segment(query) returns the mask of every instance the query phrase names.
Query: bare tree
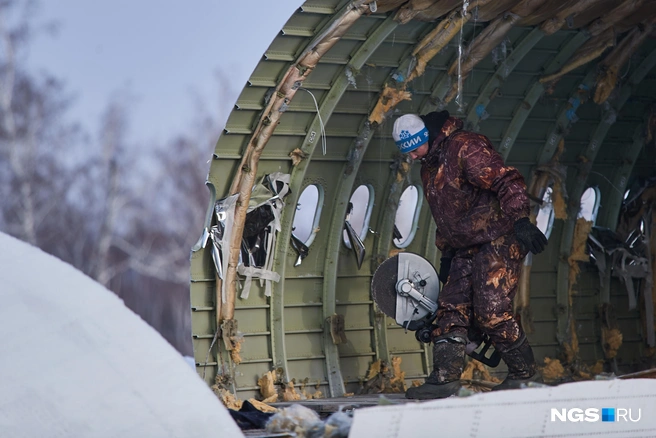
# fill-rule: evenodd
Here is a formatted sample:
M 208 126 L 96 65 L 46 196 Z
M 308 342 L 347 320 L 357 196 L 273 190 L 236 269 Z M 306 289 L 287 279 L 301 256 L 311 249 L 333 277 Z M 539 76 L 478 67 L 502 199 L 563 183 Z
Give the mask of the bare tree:
M 70 103 L 60 82 L 47 75 L 35 77 L 24 69 L 23 54 L 29 45 L 33 2 L 0 0 L 0 197 L 0 230 L 36 245 L 76 267 L 111 289 L 183 353 L 191 354 L 189 287 L 189 258 L 191 248 L 201 234 L 208 201 L 205 181 L 214 144 L 236 96 L 225 73 L 217 72 L 218 95 L 212 109 L 207 109 L 205 97 L 196 96 L 196 112 L 187 131 L 160 145 L 129 144 L 130 98 L 120 93 L 110 100 L 103 114 L 98 139 L 90 138 L 78 125 L 67 122 L 66 115 Z
M 61 182 L 71 173 L 63 171 L 65 164 L 57 155 L 62 152 L 62 147 L 76 137 L 76 128 L 63 122 L 60 116 L 68 104 L 59 81 L 47 76 L 36 78 L 31 76 L 21 68 L 20 62 L 28 44 L 32 30 L 29 24 L 29 18 L 34 6 L 31 2 L 24 2 L 22 10 L 18 2 L 6 1 L 0 3 L 0 38 L 3 42 L 0 60 L 0 159 L 0 189 L 3 200 L 1 225 L 7 232 L 35 245 L 40 245 L 40 231 L 47 227 L 46 221 L 50 221 L 68 185 Z

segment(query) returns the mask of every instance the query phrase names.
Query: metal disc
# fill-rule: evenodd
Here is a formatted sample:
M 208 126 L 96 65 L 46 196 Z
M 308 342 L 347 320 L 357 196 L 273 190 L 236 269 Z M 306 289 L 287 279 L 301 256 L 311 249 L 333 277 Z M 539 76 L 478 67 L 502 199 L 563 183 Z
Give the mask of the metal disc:
M 396 286 L 398 279 L 398 254 L 384 261 L 378 268 L 373 275 L 371 286 L 372 297 L 375 302 L 383 313 L 392 318 L 395 318 L 397 297 Z

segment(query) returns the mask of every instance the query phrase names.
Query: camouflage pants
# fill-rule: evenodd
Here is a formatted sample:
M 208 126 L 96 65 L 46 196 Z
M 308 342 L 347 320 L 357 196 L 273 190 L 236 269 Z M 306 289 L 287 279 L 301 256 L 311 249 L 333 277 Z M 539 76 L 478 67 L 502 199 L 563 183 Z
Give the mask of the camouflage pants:
M 470 330 L 483 332 L 488 335 L 496 349 L 503 352 L 522 336 L 523 331 L 513 316 L 513 299 L 517 290 L 523 260 L 526 254 L 520 247 L 514 235 L 510 234 L 482 245 L 457 250 L 451 264 L 448 281 L 440 293 L 438 301 L 439 306 L 436 321 L 437 328 L 432 333 L 434 337 L 449 333 L 467 335 Z

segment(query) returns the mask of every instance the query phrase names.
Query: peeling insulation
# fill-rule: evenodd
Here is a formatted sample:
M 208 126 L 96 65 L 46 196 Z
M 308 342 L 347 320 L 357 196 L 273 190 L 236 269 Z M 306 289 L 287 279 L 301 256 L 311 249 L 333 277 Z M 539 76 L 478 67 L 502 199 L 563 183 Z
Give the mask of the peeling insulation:
M 604 355 L 608 359 L 612 359 L 616 357 L 619 349 L 622 344 L 623 336 L 619 329 L 615 308 L 609 303 L 605 303 L 600 306 L 599 313 L 601 325 L 601 344 Z
M 242 407 L 243 401 L 239 400 L 235 395 L 226 389 L 220 388 L 213 386 L 212 389 L 219 398 L 226 408 L 239 411 Z
M 568 334 L 569 340 L 562 343 L 563 354 L 566 364 L 571 364 L 575 362 L 579 355 L 579 346 L 578 335 L 576 329 L 576 322 L 574 317 L 570 315 L 570 319 L 569 330 Z M 571 295 L 570 298 L 571 301 Z
M 253 398 L 248 399 L 248 400 L 254 407 L 263 412 L 268 413 L 273 413 L 278 412 L 278 409 L 271 406 L 263 402 L 257 400 Z
M 649 0 L 645 0 L 641 6 L 637 7 L 634 11 L 628 14 L 624 19 L 620 20 L 617 24 L 618 32 L 624 32 L 629 30 L 635 26 L 640 24 L 644 22 L 646 18 L 651 17 L 653 18 L 656 14 L 656 2 Z
M 244 93 L 244 110 L 234 121 L 234 129 L 228 145 L 217 147 L 215 158 L 228 156 L 236 162 L 232 168 L 228 161 L 222 161 L 210 171 L 214 173 L 209 181 L 217 186 L 216 196 L 239 194 L 238 209 L 235 215 L 229 263 L 225 264 L 224 281 L 216 276 L 216 296 L 199 295 L 198 302 L 207 306 L 215 297 L 217 327 L 234 327 L 234 331 L 222 330 L 223 341 L 230 353 L 231 364 L 238 365 L 242 362 L 241 353 L 243 337 L 237 335 L 234 311 L 237 282 L 235 271 L 240 250 L 245 216 L 263 148 L 268 143 L 295 95 L 316 67 L 318 77 L 308 81 L 307 87 L 318 90 L 317 99 L 324 104 L 321 115 L 327 112 L 325 123 L 331 127 L 330 136 L 341 137 L 338 147 L 344 147 L 356 124 L 355 117 L 365 116 L 372 97 L 378 99 L 347 157 L 347 163 L 343 176 L 353 175 L 355 181 L 366 180 L 372 173 L 366 174 L 360 168 L 368 141 L 377 135 L 376 131 L 403 101 L 412 101 L 406 107 L 415 112 L 453 100 L 458 95 L 458 76 L 463 79 L 502 42 L 510 47 L 522 44 L 523 49 L 539 40 L 540 34 L 533 29 L 515 28 L 519 26 L 537 26 L 547 35 L 566 28 L 571 29 L 586 26 L 591 37 L 572 54 L 563 65 L 565 51 L 569 53 L 589 35 L 573 31 L 564 32 L 548 41 L 540 41 L 538 50 L 519 51 L 512 57 L 526 82 L 519 85 L 521 93 L 517 93 L 518 86 L 512 83 L 514 77 L 507 73 L 508 81 L 493 91 L 491 99 L 503 92 L 503 98 L 509 100 L 502 107 L 522 109 L 519 113 L 494 114 L 489 122 L 493 124 L 492 133 L 501 133 L 505 123 L 512 118 L 508 138 L 511 144 L 521 144 L 524 138 L 567 137 L 570 128 L 554 118 L 555 126 L 551 121 L 569 94 L 559 88 L 554 88 L 556 80 L 589 62 L 602 58 L 594 100 L 598 104 L 606 102 L 619 81 L 624 77 L 640 77 L 635 73 L 639 64 L 644 71 L 652 59 L 645 47 L 630 61 L 632 56 L 648 36 L 656 37 L 653 14 L 635 11 L 656 11 L 652 2 L 645 0 L 492 0 L 471 1 L 463 13 L 463 0 L 380 0 L 374 3 L 367 0 L 355 0 L 351 3 L 337 2 L 345 7 L 334 13 L 330 11 L 331 6 L 314 2 L 309 4 L 305 16 L 296 15 L 287 25 L 290 29 L 284 42 L 272 45 L 271 58 L 265 67 L 259 67 L 249 94 Z M 285 382 L 289 377 L 282 378 L 282 369 L 266 372 L 257 381 L 263 403 L 250 398 L 251 403 L 265 412 L 275 412 L 275 408 L 265 404 L 280 401 L 296 401 L 323 397 L 320 387 L 334 395 L 340 395 L 341 375 L 345 363 L 356 364 L 357 369 L 363 369 L 370 359 L 366 356 L 354 360 L 340 361 L 339 351 L 330 353 L 326 348 L 326 355 L 312 357 L 311 371 L 318 382 L 313 393 L 309 380 Z M 580 219 L 576 221 L 571 253 L 567 259 L 569 270 L 569 295 L 571 318 L 567 321 L 566 338 L 562 340 L 562 360 L 545 358 L 542 370 L 546 380 L 557 381 L 576 377 L 589 378 L 602 372 L 605 362 L 599 361 L 590 367 L 583 365 L 579 353 L 579 342 L 576 330 L 577 324 L 571 305 L 581 261 L 587 262 L 586 243 L 592 223 Z M 316 115 L 315 107 L 304 104 L 293 108 L 292 120 L 283 119 L 285 130 L 280 132 L 272 152 L 263 168 L 292 165 L 302 178 L 307 166 L 311 177 L 314 167 L 310 167 L 310 154 L 304 151 L 307 121 Z M 556 219 L 567 219 L 569 210 L 566 189 L 566 168 L 560 161 L 565 145 L 562 138 L 551 160 L 537 168 L 530 193 L 538 198 L 547 186 L 553 188 L 551 200 Z M 389 363 L 378 361 L 372 363 L 361 383 L 360 392 L 372 394 L 389 392 L 400 393 L 406 391 L 405 372 L 401 369 L 402 357 L 392 356 Z M 270 335 L 255 334 L 266 340 L 254 345 L 264 349 L 256 357 L 243 357 L 257 363 L 264 359 L 287 368 L 288 354 L 284 349 L 270 347 L 286 337 L 284 324 L 276 325 L 272 316 Z M 248 365 L 241 365 L 238 381 L 217 381 L 211 388 L 226 406 L 232 409 L 239 409 L 243 403 L 227 388 L 253 392 L 253 376 Z M 515 311 L 527 334 L 534 332 L 530 300 L 530 264 L 523 269 Z M 617 324 L 607 323 L 601 326 L 601 343 L 605 359 L 616 358 L 624 337 Z M 465 49 L 461 59 L 450 65 L 445 59 L 433 58 L 454 42 L 453 38 L 473 29 L 472 40 Z M 367 85 L 343 99 L 333 80 L 342 67 L 360 81 L 366 77 Z M 406 155 L 397 160 L 395 156 L 390 182 L 401 188 L 410 178 L 411 163 Z M 463 379 L 499 382 L 483 364 L 474 360 L 469 360 L 462 376 Z M 549 64 L 555 66 L 557 62 L 563 67 L 557 72 L 538 80 L 555 91 L 553 97 L 537 101 L 542 87 L 529 88 Z M 406 369 L 414 369 L 417 362 L 426 365 L 423 351 L 406 352 L 401 349 L 404 354 Z M 367 161 L 378 160 L 380 174 L 388 175 L 385 170 L 392 156 L 385 148 L 379 157 L 367 157 Z M 491 73 L 490 84 L 507 79 L 495 74 L 491 69 L 496 68 L 499 74 L 504 66 L 497 64 L 498 57 L 492 57 L 496 67 L 491 67 L 487 57 L 485 74 Z M 656 110 L 653 110 L 645 135 L 649 144 L 656 135 Z M 413 23 L 402 29 L 379 14 L 391 11 L 390 17 L 402 24 L 417 20 L 434 22 L 428 25 Z M 212 268 L 191 271 L 205 282 L 214 278 Z M 222 186 L 224 176 L 216 174 L 227 170 L 236 175 L 229 189 Z M 376 255 L 377 263 L 406 249 L 393 248 Z M 268 301 L 270 310 L 286 312 L 287 301 Z M 286 267 L 284 257 L 284 241 L 271 245 L 282 261 L 283 271 Z M 372 332 L 372 344 L 382 349 L 387 347 L 388 338 L 374 339 L 381 333 Z M 384 330 L 385 317 L 372 305 L 377 321 L 375 330 Z M 217 354 L 218 369 L 227 373 L 227 355 Z M 398 191 L 385 208 L 389 212 L 395 212 L 398 207 Z M 593 110 L 586 114 L 585 124 L 596 122 L 594 111 L 607 111 L 606 107 Z M 322 335 L 318 333 L 311 333 L 307 337 L 317 349 Z M 320 166 L 328 163 L 335 168 L 341 164 L 333 157 L 325 157 Z M 360 17 L 372 13 L 377 15 L 361 20 L 363 25 L 349 30 Z M 634 97 L 640 90 L 638 80 L 629 84 Z M 222 282 L 229 292 L 227 301 L 222 303 L 221 294 Z M 331 193 L 325 199 L 325 210 L 333 209 Z M 534 156 L 532 150 L 526 149 L 519 156 L 530 159 Z M 340 261 L 338 288 L 345 271 L 341 268 L 348 263 Z M 566 80 L 579 81 L 581 75 L 573 75 L 561 81 L 564 89 Z M 381 204 L 372 216 L 372 220 L 381 220 Z M 294 294 L 303 285 L 295 279 L 291 287 Z M 394 148 L 388 141 L 387 131 L 379 133 L 386 142 L 383 146 Z M 348 37 L 332 52 L 328 51 L 348 32 Z M 308 276 L 323 277 L 310 266 L 307 270 Z M 367 94 L 370 98 L 356 102 L 355 94 Z M 382 81 L 391 70 L 395 77 L 383 85 Z M 312 29 L 305 22 L 310 16 L 317 21 Z M 476 99 L 476 90 L 468 89 L 466 97 Z M 475 76 L 470 84 L 484 83 L 484 78 Z M 579 139 L 575 133 L 571 148 L 578 148 Z M 549 256 L 559 263 L 558 251 L 553 250 Z M 213 334 L 198 332 L 202 342 Z M 323 249 L 319 238 L 315 248 L 315 255 Z M 549 354 L 555 354 L 555 347 L 547 340 Z M 212 370 L 211 361 L 196 366 Z M 332 98 L 338 115 L 332 119 Z M 414 83 L 410 83 L 428 70 L 428 75 Z M 391 344 L 397 340 L 389 340 L 390 351 L 400 351 Z M 199 320 L 207 314 L 199 313 L 191 316 Z M 382 54 L 391 41 L 394 49 Z M 427 242 L 423 241 L 416 245 L 431 245 L 432 235 Z M 323 261 L 319 255 L 316 267 L 320 270 Z M 646 353 L 656 355 L 656 348 L 648 348 Z M 634 338 L 634 332 L 626 330 L 627 338 Z M 418 386 L 423 382 L 413 379 L 412 386 Z M 289 273 L 285 278 L 293 278 L 299 272 Z M 446 98 L 441 94 L 450 83 Z M 555 133 L 542 125 L 554 126 Z M 326 364 L 337 363 L 332 371 Z M 539 105 L 543 107 L 532 113 L 531 109 Z M 353 376 L 353 368 L 343 375 Z M 535 126 L 535 133 L 524 134 Z M 532 162 L 523 162 L 528 170 Z M 270 316 L 274 313 L 257 308 Z M 589 92 L 579 102 L 589 99 Z M 256 100 L 266 93 L 261 103 Z M 643 9 L 649 2 L 652 9 Z M 645 163 L 638 163 L 641 172 Z M 541 293 L 550 283 L 541 286 Z M 242 152 L 241 161 L 235 157 Z M 548 151 L 555 145 L 549 142 Z M 601 152 L 600 157 L 611 156 Z M 588 170 L 593 168 L 591 158 Z M 324 227 L 325 232 L 334 228 Z M 520 59 L 525 53 L 527 60 Z M 458 48 L 463 49 L 464 40 Z M 421 224 L 424 231 L 425 218 Z M 377 53 L 370 58 L 368 53 Z M 628 124 L 634 121 L 621 120 Z M 246 399 L 245 392 L 239 392 Z M 538 140 L 539 146 L 545 143 Z M 419 39 L 419 44 L 412 46 Z
M 557 381 L 563 379 L 566 375 L 565 370 L 560 360 L 546 357 L 544 359 L 544 365 L 541 370 L 543 378 L 546 382 L 552 382 Z
M 542 3 L 534 12 L 525 16 L 518 25 L 523 26 L 536 26 L 541 24 L 545 21 L 557 16 L 562 15 L 562 12 L 576 6 L 579 0 L 548 0 Z
M 304 81 L 325 53 L 337 43 L 344 34 L 360 17 L 364 13 L 370 11 L 369 6 L 359 2 L 355 2 L 349 8 L 345 9 L 341 16 L 318 36 L 315 43 L 308 46 L 300 55 L 297 62 L 289 68 L 277 86 L 258 123 L 242 157 L 240 169 L 232 182 L 230 189 L 230 194 L 239 194 L 234 216 L 229 246 L 230 250 L 228 265 L 224 277 L 227 300 L 222 309 L 222 317 L 226 320 L 233 320 L 237 286 L 237 270 L 246 215 L 252 190 L 257 173 L 259 158 L 277 126 L 282 115 Z
M 297 166 L 299 163 L 307 158 L 307 154 L 300 149 L 301 148 L 297 148 L 290 152 L 289 155 L 291 157 L 293 166 Z
M 498 19 L 509 12 L 515 14 L 514 9 L 520 4 L 528 5 L 532 3 L 540 3 L 534 0 L 499 0 L 495 1 L 490 1 L 485 4 L 478 7 L 478 11 L 476 17 L 476 21 L 479 22 L 492 21 Z M 530 10 L 536 9 L 534 8 Z
M 601 104 L 606 101 L 617 84 L 619 72 L 637 49 L 644 41 L 652 30 L 653 25 L 649 23 L 643 26 L 639 26 L 630 31 L 599 65 L 601 71 L 598 76 L 596 81 L 597 85 L 594 96 L 594 103 Z
M 423 21 L 431 21 L 443 16 L 462 4 L 462 0 L 443 0 L 439 1 L 431 0 L 410 0 L 401 7 L 397 12 L 394 19 L 400 23 L 405 24 L 414 19 L 417 19 Z
M 270 371 L 265 373 L 262 377 L 258 379 L 257 384 L 260 388 L 260 392 L 264 400 L 270 400 L 274 395 L 277 399 L 277 391 L 275 387 L 275 381 L 278 379 L 274 371 Z
M 502 381 L 497 378 L 492 376 L 487 368 L 484 364 L 479 361 L 472 359 L 470 359 L 466 365 L 461 376 L 461 379 L 468 380 L 485 381 L 490 382 L 499 383 Z
M 394 108 L 399 102 L 412 99 L 412 94 L 404 89 L 395 89 L 397 88 L 386 85 L 380 96 L 376 105 L 369 116 L 369 123 L 374 124 L 381 125 L 385 119 L 388 112 Z
M 621 347 L 623 339 L 623 335 L 618 328 L 611 329 L 606 327 L 602 327 L 602 345 L 605 357 L 609 359 L 615 358 L 620 347 Z
M 301 394 L 298 393 L 295 388 L 295 382 L 293 378 L 291 381 L 284 385 L 284 388 L 282 393 L 282 397 L 283 401 L 295 401 L 301 399 Z
M 411 168 L 411 162 L 408 161 L 409 159 L 407 155 L 403 154 L 399 154 L 395 160 L 394 164 L 395 168 L 395 183 L 403 183 L 406 179 Z
M 576 369 L 577 374 L 580 379 L 589 380 L 594 378 L 595 376 L 603 373 L 604 365 L 604 361 L 600 359 L 594 365 L 590 366 L 582 364 Z
M 580 12 L 595 5 L 595 3 L 599 3 L 603 0 L 579 0 L 571 2 L 563 2 L 567 5 L 556 13 L 556 14 L 550 18 L 544 21 L 540 27 L 540 29 L 544 31 L 546 35 L 550 35 L 561 29 L 567 20 L 576 15 Z
M 569 281 L 568 279 L 569 288 L 568 293 L 569 301 L 568 305 L 571 309 L 573 305 L 573 295 L 576 293 L 574 287 L 576 284 L 580 270 L 578 262 L 589 262 L 589 256 L 586 251 L 587 245 L 587 240 L 594 222 L 585 220 L 584 218 L 579 218 L 576 222 L 570 254 L 568 258 L 569 272 Z M 579 354 L 579 348 L 578 337 L 576 329 L 576 323 L 574 315 L 570 313 L 570 319 L 569 330 L 567 335 L 569 339 L 562 343 L 566 363 L 573 363 Z
M 222 375 L 217 375 L 215 378 L 215 383 L 211 387 L 211 389 L 224 405 L 229 409 L 237 410 L 241 409 L 243 402 L 237 396 L 227 389 L 230 385 L 232 379 L 228 376 Z
M 401 370 L 401 366 L 402 358 L 399 356 L 392 356 L 392 370 L 393 376 L 390 380 L 390 383 L 393 388 L 399 387 L 404 389 L 402 390 L 405 391 L 405 382 L 404 384 L 405 376 L 405 372 Z
M 597 36 L 634 12 L 643 4 L 644 0 L 625 0 L 620 2 L 612 9 L 596 19 L 588 26 L 588 30 L 592 36 Z
M 412 55 L 416 57 L 416 64 L 407 80 L 408 82 L 422 75 L 429 61 L 447 45 L 460 31 L 464 25 L 471 17 L 470 12 L 463 16 L 461 10 L 454 10 L 443 20 L 439 22 L 433 31 L 426 35 L 413 51 Z
M 239 365 L 241 363 L 242 359 L 240 355 L 242 343 L 244 342 L 244 338 L 242 334 L 238 336 L 234 336 L 230 338 L 232 343 L 232 348 L 230 351 L 231 360 L 235 365 Z
M 566 198 L 567 198 L 565 189 L 560 179 L 554 181 L 552 197 L 552 203 L 553 205 L 555 218 L 563 220 L 567 219 L 567 215 Z
M 299 390 L 301 395 L 301 399 L 316 399 L 323 398 L 323 393 L 319 390 L 320 386 L 320 380 L 316 384 L 314 393 L 308 393 L 307 386 L 310 380 L 306 378 L 299 386 Z M 346 396 L 346 394 L 343 395 Z
M 615 45 L 615 35 L 613 29 L 610 29 L 588 40 L 571 56 L 567 62 L 561 69 L 554 73 L 543 77 L 538 80 L 542 83 L 555 81 L 571 71 L 599 57 L 606 49 Z
M 391 356 L 392 365 L 390 368 L 385 361 L 377 360 L 371 364 L 367 374 L 366 379 L 361 388 L 360 392 L 366 394 L 389 393 L 401 393 L 406 391 L 405 378 L 405 372 L 401 371 L 401 366 L 402 358 L 397 356 Z
M 576 222 L 570 255 L 568 258 L 568 263 L 570 268 L 569 275 L 570 298 L 573 292 L 573 288 L 577 282 L 578 275 L 580 271 L 578 262 L 589 262 L 589 256 L 586 251 L 588 237 L 593 225 L 593 221 L 588 221 L 583 218 L 578 218 Z

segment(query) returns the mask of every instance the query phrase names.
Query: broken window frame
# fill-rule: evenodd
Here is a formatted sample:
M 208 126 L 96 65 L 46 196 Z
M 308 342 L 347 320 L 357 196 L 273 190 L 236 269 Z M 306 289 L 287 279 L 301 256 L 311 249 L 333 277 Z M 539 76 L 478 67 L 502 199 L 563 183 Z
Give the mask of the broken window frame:
M 292 235 L 306 246 L 308 249 L 314 241 L 316 237 L 322 212 L 324 201 L 324 190 L 320 183 L 313 183 L 307 185 L 302 191 L 298 199 L 293 220 L 292 229 Z M 303 195 L 311 186 L 315 187 L 317 191 L 317 202 L 315 206 L 314 217 L 313 217 L 311 230 L 309 235 L 305 240 L 301 239 L 293 232 L 296 225 L 296 220 L 298 216 L 299 208 Z
M 407 248 L 413 241 L 417 231 L 424 194 L 423 193 L 423 188 L 417 184 L 413 184 L 407 186 L 403 191 L 400 198 L 395 215 L 394 226 L 401 232 L 397 224 L 402 205 L 402 201 L 408 190 L 414 188 L 416 191 L 417 198 L 414 205 L 414 209 L 412 221 L 410 227 L 410 231 L 405 239 L 399 243 L 397 238 L 392 238 L 394 246 L 400 249 Z
M 357 235 L 361 241 L 365 240 L 368 230 L 374 203 L 375 196 L 374 187 L 370 184 L 360 184 L 353 192 L 348 202 L 353 205 L 353 210 L 357 208 L 356 204 L 353 202 L 353 198 L 358 191 L 364 186 L 368 191 L 368 198 L 366 208 L 365 206 L 363 221 L 361 230 L 358 230 L 353 227 Z M 343 230 L 342 242 L 348 249 L 352 249 L 346 230 Z M 350 222 L 350 218 L 353 214 L 354 211 L 348 211 L 345 220 Z
M 553 188 L 554 187 L 550 186 L 546 188 L 542 198 L 542 204 L 536 216 L 536 224 L 540 229 L 543 233 L 548 240 L 553 229 L 555 220 L 555 211 L 553 205 Z M 547 214 L 549 215 L 546 220 L 546 226 L 544 230 L 540 226 L 540 214 Z
M 579 206 L 579 210 L 577 214 L 577 218 L 583 218 L 595 224 L 600 204 L 601 196 L 601 192 L 597 186 L 589 186 L 583 193 L 581 196 Z M 585 217 L 583 213 L 584 202 L 584 198 L 590 193 L 594 193 L 594 198 L 592 207 L 590 210 L 590 218 Z

